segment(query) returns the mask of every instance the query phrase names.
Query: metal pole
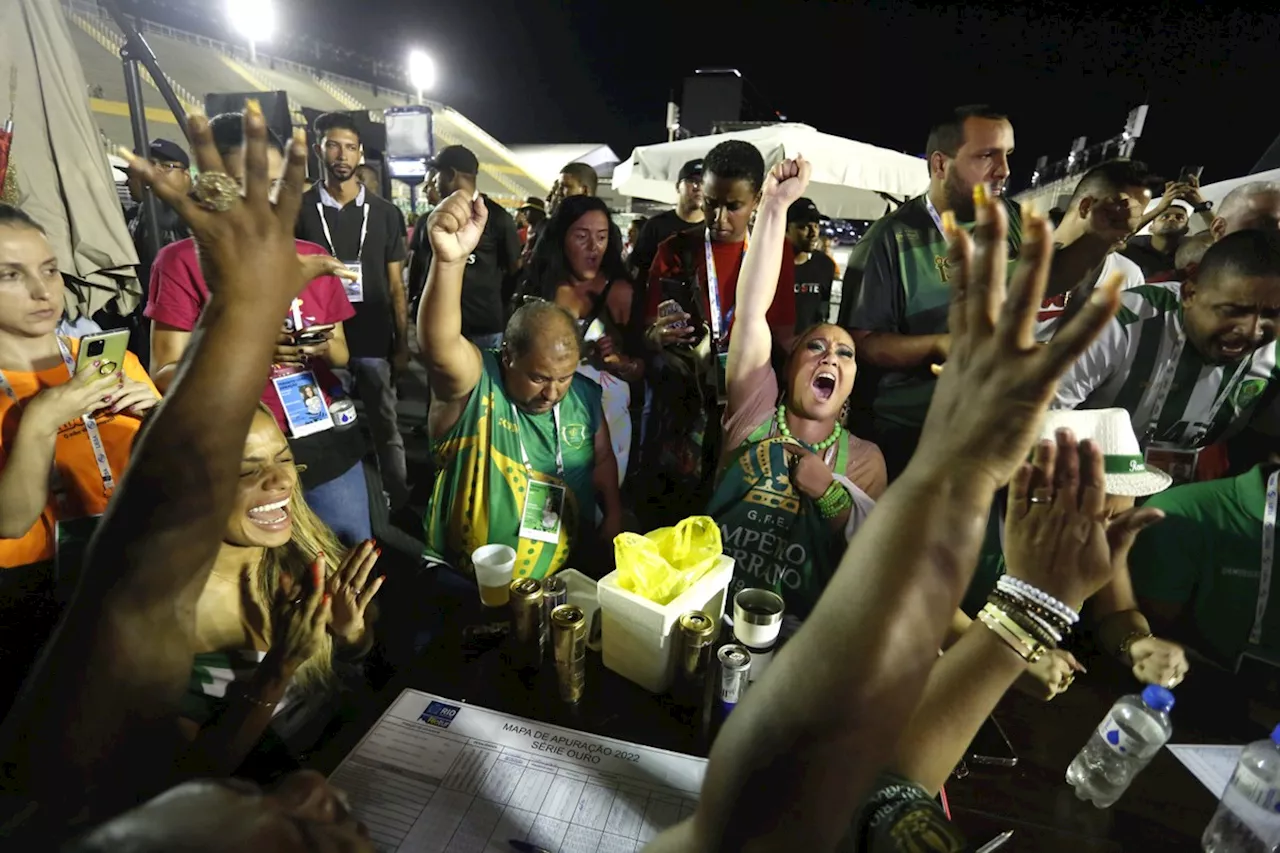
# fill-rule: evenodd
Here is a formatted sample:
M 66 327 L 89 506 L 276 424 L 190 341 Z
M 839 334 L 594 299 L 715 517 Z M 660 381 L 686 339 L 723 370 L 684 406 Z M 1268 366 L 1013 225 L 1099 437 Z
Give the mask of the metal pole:
M 248 43 L 249 47 L 249 56 L 251 64 L 257 65 L 256 45 L 254 40 L 250 39 Z
M 148 156 L 149 142 L 138 59 L 132 55 L 131 43 L 127 42 L 121 50 L 127 98 L 131 122 L 135 155 L 144 159 Z M 139 259 L 144 267 L 153 261 L 160 250 L 159 215 L 159 205 L 150 187 L 144 186 L 142 204 L 145 219 L 143 231 L 144 244 L 148 257 Z
M 187 118 L 184 107 L 169 83 L 150 48 L 140 34 L 136 26 L 122 12 L 116 0 L 99 0 L 101 6 L 105 8 L 127 41 L 120 54 L 124 57 L 127 49 L 129 57 L 146 68 L 185 136 L 187 129 Z M 141 97 L 138 99 L 138 110 L 142 105 Z M 131 112 L 134 112 L 134 103 L 130 102 Z M 126 71 L 126 86 L 128 76 Z
M 411 213 L 417 214 L 417 198 L 416 183 L 409 183 L 410 197 L 410 207 Z

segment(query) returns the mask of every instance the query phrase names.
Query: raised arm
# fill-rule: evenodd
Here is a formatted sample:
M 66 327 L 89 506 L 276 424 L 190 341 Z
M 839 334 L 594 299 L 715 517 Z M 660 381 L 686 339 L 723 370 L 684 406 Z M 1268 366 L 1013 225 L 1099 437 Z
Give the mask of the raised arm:
M 200 243 L 211 298 L 191 339 L 189 350 L 166 399 L 143 429 L 128 468 L 94 538 L 74 597 L 40 664 L 0 732 L 0 751 L 17 771 L 17 782 L 47 810 L 81 812 L 117 797 L 133 802 L 140 793 L 164 783 L 173 763 L 177 706 L 189 679 L 193 651 L 195 605 L 220 544 L 232 502 L 244 442 L 267 372 L 280 318 L 306 281 L 294 251 L 293 234 L 305 173 L 306 139 L 294 138 L 278 204 L 269 202 L 265 122 L 256 101 L 250 101 L 246 114 L 246 196 L 209 181 L 206 206 L 173 190 L 147 162 L 131 157 L 131 169 L 187 220 Z M 188 129 L 202 174 L 225 174 L 206 119 L 193 116 Z
M 775 298 L 783 254 L 786 249 L 785 231 L 787 208 L 805 191 L 812 166 L 801 157 L 792 160 L 784 160 L 773 167 L 766 179 L 762 191 L 762 199 L 751 235 L 750 248 L 744 261 L 736 292 L 735 317 L 727 364 L 728 411 L 735 411 L 752 390 L 750 386 L 760 370 L 769 367 L 773 340 L 766 315 Z
M 1073 434 L 1062 429 L 1054 442 L 1041 441 L 1032 464 L 1022 465 L 1011 484 L 1006 527 L 1009 574 L 1075 607 L 1106 584 L 1123 562 L 1139 530 L 1162 517 L 1156 509 L 1129 510 L 1109 524 L 1106 507 L 1104 460 L 1098 445 L 1087 441 L 1078 447 Z M 1025 659 L 984 624 L 972 624 L 959 641 L 934 666 L 919 705 L 902 736 L 891 770 L 934 793 L 939 789 L 1003 694 L 1029 666 Z M 1058 658 L 1058 691 L 1066 689 L 1074 675 L 1074 660 L 1064 652 L 1046 652 L 1045 658 Z M 1032 495 L 1051 498 L 1049 504 L 1029 502 Z
M 955 342 L 948 367 L 939 381 L 916 455 L 859 531 L 809 619 L 729 719 L 714 745 L 701 799 L 694 817 L 653 846 L 655 850 L 831 850 L 843 835 L 876 774 L 891 760 L 905 723 L 916 708 L 950 618 L 969 583 L 995 489 L 1006 482 L 1027 454 L 1058 376 L 1117 309 L 1114 288 L 1100 289 L 1086 308 L 1048 346 L 1034 344 L 1033 325 L 1045 283 L 1051 247 L 1046 223 L 1034 220 L 1005 308 L 1006 222 L 1003 210 L 983 196 L 978 203 L 977 253 L 966 234 L 952 232 L 952 253 L 958 271 L 949 321 Z
M 445 405 L 432 407 L 430 415 L 433 435 L 441 435 L 453 426 L 461 412 L 461 407 L 479 381 L 483 367 L 479 350 L 462 335 L 462 285 L 468 257 L 478 244 L 488 217 L 487 207 L 481 197 L 458 190 L 431 213 L 426 232 L 432 249 L 432 259 L 418 313 L 417 324 L 421 356 L 427 368 L 433 401 Z

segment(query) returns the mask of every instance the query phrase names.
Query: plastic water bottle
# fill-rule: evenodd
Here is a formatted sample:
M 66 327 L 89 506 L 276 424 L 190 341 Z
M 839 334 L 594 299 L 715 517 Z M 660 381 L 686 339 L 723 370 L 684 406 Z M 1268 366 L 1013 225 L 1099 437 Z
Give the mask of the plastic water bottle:
M 1171 736 L 1172 730 L 1168 713 L 1174 704 L 1174 696 L 1164 687 L 1152 685 L 1145 688 L 1140 696 L 1134 695 L 1125 696 L 1117 701 L 1068 768 L 1065 778 L 1080 799 L 1091 801 L 1096 807 L 1107 808 L 1117 801 L 1135 777 L 1150 761 Z
M 1280 726 L 1276 727 L 1269 740 L 1256 741 L 1245 748 L 1215 814 L 1202 838 L 1203 849 L 1212 853 L 1271 853 L 1280 849 Z

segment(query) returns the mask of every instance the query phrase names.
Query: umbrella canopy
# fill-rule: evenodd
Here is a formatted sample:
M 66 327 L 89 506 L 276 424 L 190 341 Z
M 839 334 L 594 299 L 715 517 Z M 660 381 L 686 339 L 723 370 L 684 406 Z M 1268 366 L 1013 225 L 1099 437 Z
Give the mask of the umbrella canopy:
M 13 115 L 13 137 L 9 171 L 16 173 L 17 204 L 45 228 L 64 272 L 90 283 L 78 293 L 67 288 L 67 311 L 72 318 L 94 313 L 118 297 L 118 311 L 128 313 L 138 302 L 139 288 L 134 269 L 138 259 L 125 223 L 101 137 L 91 115 L 85 78 L 58 0 L 9 0 L 0 3 L 0 79 L 8 80 L 11 68 L 17 68 L 17 85 L 12 98 L 7 86 L 0 86 L 0 116 Z
M 728 139 L 741 139 L 758 147 L 768 167 L 787 157 L 803 154 L 814 168 L 807 194 L 824 215 L 834 218 L 873 220 L 886 213 L 887 201 L 880 193 L 886 193 L 900 200 L 920 194 L 929 186 L 926 160 L 912 156 L 820 132 L 808 125 L 788 123 L 635 148 L 629 158 L 614 169 L 613 188 L 620 194 L 674 204 L 676 197 L 675 183 L 682 163 L 705 156 L 714 146 Z

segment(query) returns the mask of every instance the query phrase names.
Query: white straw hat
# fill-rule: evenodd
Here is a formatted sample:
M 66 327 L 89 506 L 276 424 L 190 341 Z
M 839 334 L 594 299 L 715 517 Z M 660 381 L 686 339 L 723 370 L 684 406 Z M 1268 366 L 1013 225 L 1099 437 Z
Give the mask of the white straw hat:
M 1164 490 L 1172 484 L 1172 478 L 1165 472 L 1146 464 L 1128 412 L 1120 408 L 1101 409 L 1053 410 L 1048 412 L 1041 434 L 1041 439 L 1054 440 L 1057 429 L 1068 428 L 1073 431 L 1078 441 L 1091 440 L 1099 446 L 1104 456 L 1106 490 L 1108 494 L 1137 497 L 1150 495 Z

